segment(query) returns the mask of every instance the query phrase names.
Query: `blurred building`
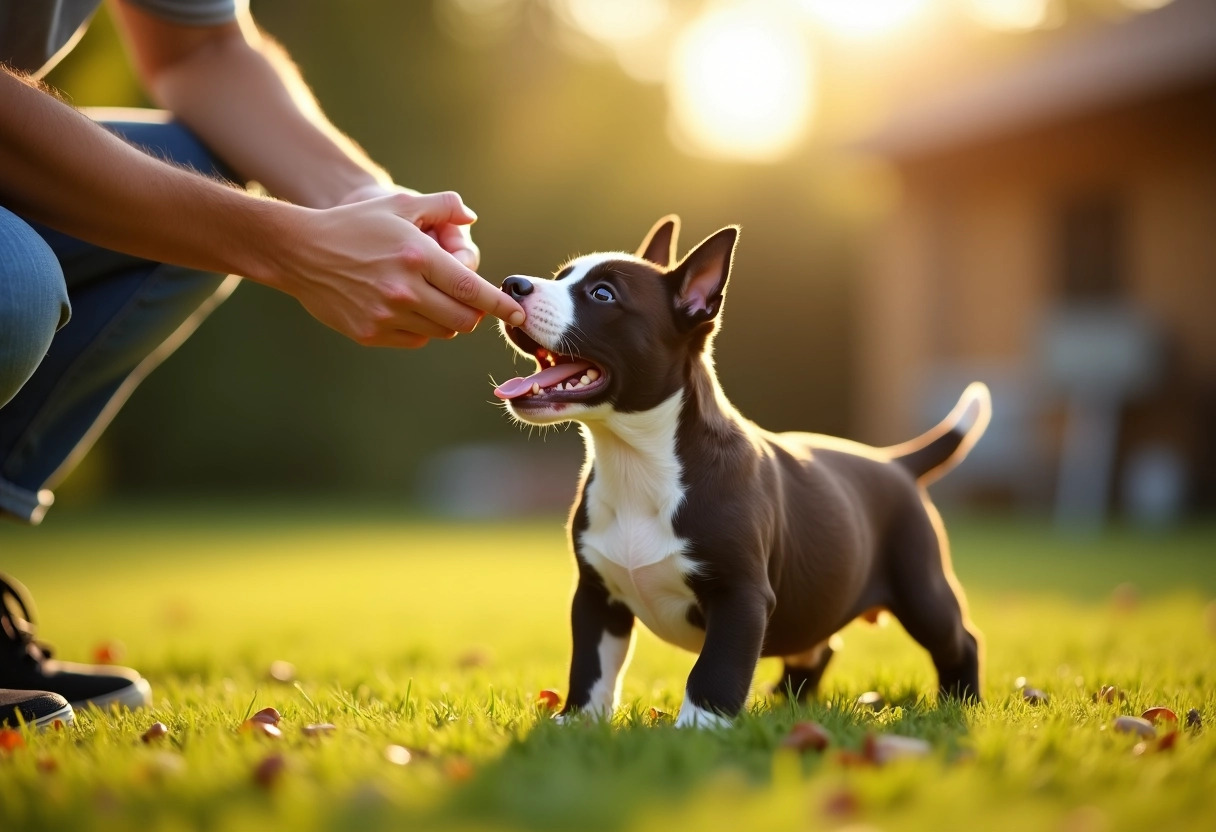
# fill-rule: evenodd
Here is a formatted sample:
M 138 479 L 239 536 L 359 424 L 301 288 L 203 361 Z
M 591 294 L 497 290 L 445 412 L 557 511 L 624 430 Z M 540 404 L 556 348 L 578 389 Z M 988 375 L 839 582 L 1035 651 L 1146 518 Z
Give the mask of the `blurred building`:
M 994 393 L 995 415 L 988 435 L 965 466 L 941 484 L 974 496 L 1052 507 L 1062 522 L 1096 526 L 1113 505 L 1144 521 L 1168 522 L 1188 508 L 1216 506 L 1216 72 L 1216 1 L 1177 0 L 1157 11 L 1103 26 L 1054 43 L 987 78 L 968 79 L 929 98 L 909 102 L 862 146 L 891 160 L 902 184 L 898 206 L 878 233 L 859 304 L 857 411 L 862 437 L 878 443 L 901 441 L 936 422 L 971 378 L 987 380 Z

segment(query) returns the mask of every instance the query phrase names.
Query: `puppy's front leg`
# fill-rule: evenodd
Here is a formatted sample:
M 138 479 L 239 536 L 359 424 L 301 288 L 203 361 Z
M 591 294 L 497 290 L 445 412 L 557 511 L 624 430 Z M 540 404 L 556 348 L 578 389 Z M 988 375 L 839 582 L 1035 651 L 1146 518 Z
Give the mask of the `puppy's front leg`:
M 579 558 L 579 582 L 572 603 L 571 617 L 573 652 L 566 704 L 561 713 L 563 717 L 575 711 L 587 710 L 600 716 L 611 716 L 619 695 L 620 680 L 631 653 L 634 617 L 627 606 L 611 600 L 601 578 Z
M 704 646 L 688 678 L 685 698 L 676 723 L 677 727 L 714 727 L 728 724 L 744 705 L 761 651 L 768 619 L 776 600 L 768 587 L 728 590 L 715 598 L 703 600 L 706 628 Z

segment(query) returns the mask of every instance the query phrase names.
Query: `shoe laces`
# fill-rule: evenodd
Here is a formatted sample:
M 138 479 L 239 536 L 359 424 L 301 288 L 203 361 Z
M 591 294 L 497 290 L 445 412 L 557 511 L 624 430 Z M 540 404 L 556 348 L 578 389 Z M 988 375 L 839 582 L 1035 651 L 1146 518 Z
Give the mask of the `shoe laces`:
M 35 639 L 34 615 L 30 612 L 33 603 L 27 588 L 13 577 L 0 573 L 0 648 L 7 648 L 37 664 L 51 657 L 52 653 L 50 646 Z

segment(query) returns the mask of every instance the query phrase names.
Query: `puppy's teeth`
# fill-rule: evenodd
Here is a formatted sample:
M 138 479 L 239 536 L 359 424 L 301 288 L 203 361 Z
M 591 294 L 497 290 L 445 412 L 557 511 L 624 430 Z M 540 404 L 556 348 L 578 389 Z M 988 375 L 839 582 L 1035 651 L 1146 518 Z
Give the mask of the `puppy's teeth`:
M 589 381 L 594 381 L 600 376 L 600 372 L 594 368 L 589 368 L 585 376 Z
M 581 377 L 580 382 L 582 385 L 586 385 L 590 383 L 591 379 L 588 374 L 585 374 Z
M 540 388 L 538 384 L 534 383 L 531 388 L 531 393 L 534 395 L 539 394 Z

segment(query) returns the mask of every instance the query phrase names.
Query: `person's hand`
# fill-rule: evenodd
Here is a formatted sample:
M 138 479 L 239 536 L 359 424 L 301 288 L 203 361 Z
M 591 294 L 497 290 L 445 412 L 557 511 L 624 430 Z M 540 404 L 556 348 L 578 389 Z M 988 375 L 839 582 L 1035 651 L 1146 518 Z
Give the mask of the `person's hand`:
M 480 262 L 480 250 L 473 241 L 470 229 L 472 224 L 477 219 L 476 214 L 465 206 L 463 215 L 460 219 L 419 228 L 439 243 L 441 247 L 470 269 L 476 270 Z M 347 205 L 397 193 L 418 197 L 423 196 L 418 191 L 398 186 L 372 183 L 354 190 L 340 201 L 338 205 Z M 452 192 L 446 192 L 453 198 L 460 202 L 460 196 Z
M 296 226 L 289 235 L 291 244 L 281 259 L 281 276 L 268 282 L 292 295 L 318 320 L 363 345 L 418 348 L 432 338 L 447 338 L 475 329 L 485 312 L 514 323 L 523 321 L 524 312 L 516 302 L 461 263 L 424 229 L 430 230 L 442 239 L 444 226 L 467 226 L 475 217 L 452 192 L 423 195 L 398 192 L 325 210 L 293 209 Z

